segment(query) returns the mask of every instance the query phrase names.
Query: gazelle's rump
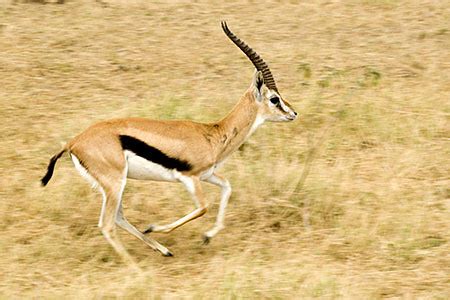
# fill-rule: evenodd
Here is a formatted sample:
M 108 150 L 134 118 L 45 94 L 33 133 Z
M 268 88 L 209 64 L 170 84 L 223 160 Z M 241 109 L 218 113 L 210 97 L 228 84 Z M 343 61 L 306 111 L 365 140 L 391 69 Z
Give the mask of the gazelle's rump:
M 84 178 L 90 183 L 92 188 L 96 189 L 97 188 L 101 188 L 98 183 L 96 179 L 90 174 L 89 174 L 88 170 L 84 167 L 78 158 L 72 153 L 70 153 L 71 158 L 76 169 L 80 174 L 83 178 Z M 102 193 L 104 193 L 103 190 Z

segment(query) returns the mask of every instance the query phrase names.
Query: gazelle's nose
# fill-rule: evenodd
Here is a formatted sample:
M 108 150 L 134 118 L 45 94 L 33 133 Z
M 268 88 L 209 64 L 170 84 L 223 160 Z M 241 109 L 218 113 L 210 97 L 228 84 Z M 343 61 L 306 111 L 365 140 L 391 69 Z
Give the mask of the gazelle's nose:
M 297 112 L 293 111 L 291 112 L 290 112 L 288 117 L 286 118 L 291 121 L 295 120 L 297 116 Z

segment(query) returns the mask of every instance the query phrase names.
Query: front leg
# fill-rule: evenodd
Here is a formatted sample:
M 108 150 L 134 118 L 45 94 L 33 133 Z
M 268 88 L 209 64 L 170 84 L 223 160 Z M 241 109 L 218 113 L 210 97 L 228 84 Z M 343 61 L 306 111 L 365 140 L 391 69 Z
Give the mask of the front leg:
M 149 225 L 147 229 L 143 232 L 144 234 L 152 232 L 160 232 L 167 233 L 185 224 L 186 223 L 199 217 L 206 213 L 207 207 L 198 177 L 191 177 L 180 175 L 179 181 L 183 183 L 193 198 L 196 206 L 196 209 L 190 213 L 174 222 L 167 225 Z
M 205 244 L 209 243 L 210 239 L 216 235 L 220 230 L 224 228 L 224 224 L 225 210 L 232 191 L 231 186 L 228 180 L 219 175 L 215 173 L 204 181 L 221 187 L 221 196 L 218 213 L 217 217 L 216 222 L 213 228 L 205 233 L 203 238 Z

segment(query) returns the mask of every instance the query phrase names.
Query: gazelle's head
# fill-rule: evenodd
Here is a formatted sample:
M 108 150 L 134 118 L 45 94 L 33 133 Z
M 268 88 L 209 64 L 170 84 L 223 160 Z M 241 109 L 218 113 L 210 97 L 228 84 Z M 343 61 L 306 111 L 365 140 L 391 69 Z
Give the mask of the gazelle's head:
M 291 105 L 286 100 L 282 98 L 276 86 L 275 81 L 268 66 L 259 55 L 244 42 L 231 32 L 227 26 L 226 22 L 222 22 L 222 28 L 231 41 L 241 49 L 255 66 L 256 70 L 252 83 L 250 87 L 258 107 L 258 113 L 264 120 L 277 122 L 292 121 L 296 119 L 297 114 Z

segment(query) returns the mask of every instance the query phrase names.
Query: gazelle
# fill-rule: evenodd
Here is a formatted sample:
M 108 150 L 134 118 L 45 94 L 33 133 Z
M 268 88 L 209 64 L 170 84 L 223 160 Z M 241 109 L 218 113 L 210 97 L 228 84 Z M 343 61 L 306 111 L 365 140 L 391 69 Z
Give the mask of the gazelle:
M 77 170 L 102 193 L 103 199 L 98 226 L 107 240 L 125 260 L 132 262 L 131 258 L 116 235 L 116 225 L 124 229 L 164 256 L 172 256 L 171 252 L 165 247 L 145 234 L 152 232 L 169 232 L 206 213 L 208 206 L 202 193 L 201 180 L 221 187 L 221 196 L 218 214 L 214 227 L 203 235 L 206 243 L 224 227 L 224 214 L 232 190 L 228 180 L 216 173 L 217 167 L 231 154 L 250 137 L 253 132 L 265 121 L 292 121 L 298 116 L 289 103 L 281 97 L 269 68 L 259 55 L 229 30 L 226 23 L 222 21 L 222 27 L 225 33 L 245 54 L 256 68 L 251 85 L 232 110 L 223 119 L 213 123 L 200 123 L 192 121 L 173 120 L 169 121 L 134 118 L 114 119 L 100 122 L 91 126 L 66 144 L 62 150 L 51 158 L 46 175 L 41 180 L 44 187 L 52 176 L 56 161 L 67 151 Z M 141 232 L 128 222 L 123 214 L 122 203 L 122 195 L 128 178 L 146 180 L 181 182 L 192 196 L 196 207 L 191 213 L 168 225 L 150 225 L 145 231 Z

